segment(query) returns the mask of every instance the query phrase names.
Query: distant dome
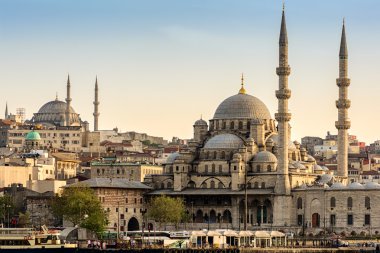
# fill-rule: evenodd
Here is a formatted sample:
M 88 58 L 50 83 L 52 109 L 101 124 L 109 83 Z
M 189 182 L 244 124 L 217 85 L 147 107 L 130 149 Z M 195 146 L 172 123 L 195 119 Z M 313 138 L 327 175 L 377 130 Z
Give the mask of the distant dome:
M 380 184 L 379 184 L 375 182 L 369 182 L 365 184 L 364 187 L 366 189 L 380 189 Z
M 361 184 L 357 182 L 353 182 L 352 184 L 351 182 L 348 186 L 349 189 L 364 189 L 364 186 Z
M 253 96 L 247 94 L 243 94 L 239 93 L 228 98 L 223 101 L 217 108 L 214 115 L 213 119 L 237 119 L 241 118 L 248 119 L 272 119 L 269 111 L 265 104 L 259 99 Z
M 268 151 L 262 151 L 258 153 L 257 153 L 255 157 L 254 156 L 254 161 L 257 162 L 269 162 L 276 163 L 277 161 L 277 160 L 276 156 L 272 153 Z
M 322 174 L 324 175 L 320 175 L 318 182 L 322 184 L 324 184 L 328 183 L 332 180 L 333 176 L 329 174 Z
M 205 120 L 201 119 L 197 120 L 194 124 L 194 126 L 207 126 L 207 122 Z
M 311 162 L 315 162 L 316 161 L 315 158 L 310 155 L 307 155 L 307 161 Z
M 306 166 L 303 166 L 305 165 L 298 161 L 294 162 L 292 164 L 295 168 L 300 169 L 306 169 Z
M 180 156 L 181 155 L 177 152 L 173 152 L 175 153 L 171 153 L 167 158 L 165 163 L 170 164 L 172 164 L 175 160 L 176 158 Z
M 331 189 L 346 189 L 346 186 L 344 185 L 340 182 L 335 182 L 337 183 L 332 184 L 330 188 Z
M 67 105 L 66 102 L 61 101 L 57 99 L 44 104 L 37 113 L 34 113 L 32 120 L 34 123 L 49 124 L 55 125 L 57 126 L 61 126 L 65 123 L 66 117 L 66 109 Z M 69 114 L 70 120 L 70 126 L 80 126 L 81 119 L 80 121 L 79 114 L 76 113 L 72 107 L 69 108 L 70 116 Z
M 37 132 L 33 130 L 34 131 L 32 131 L 27 134 L 25 139 L 28 141 L 32 141 L 41 140 L 40 134 Z
M 322 167 L 320 165 L 316 164 L 314 166 L 314 171 L 323 171 Z
M 219 134 L 209 139 L 206 143 L 204 147 L 204 149 L 237 149 L 241 147 L 243 147 L 243 140 L 239 137 L 233 134 Z

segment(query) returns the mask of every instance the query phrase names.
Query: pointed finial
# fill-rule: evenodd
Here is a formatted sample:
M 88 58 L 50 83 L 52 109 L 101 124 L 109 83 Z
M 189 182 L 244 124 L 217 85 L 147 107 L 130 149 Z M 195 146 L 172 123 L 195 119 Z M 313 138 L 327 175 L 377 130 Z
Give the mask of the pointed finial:
M 281 22 L 281 26 L 279 42 L 280 45 L 286 45 L 288 43 L 287 34 L 286 24 L 285 17 L 285 6 L 283 1 L 282 19 Z
M 96 90 L 98 87 L 98 83 L 97 76 L 96 74 L 96 79 L 95 84 Z
M 285 10 L 285 0 L 283 0 L 282 3 L 282 9 L 284 13 Z
M 343 18 L 342 30 L 341 39 L 340 47 L 339 56 L 343 57 L 347 57 L 348 55 L 347 45 L 346 41 L 345 26 L 345 18 Z
M 68 85 L 70 85 L 70 78 L 68 73 L 67 84 Z
M 201 113 L 200 119 L 202 120 L 202 115 Z
M 244 87 L 244 75 L 242 72 L 241 79 L 241 87 L 239 91 L 239 94 L 246 94 L 246 91 Z
M 58 92 L 56 92 L 56 99 L 54 100 L 58 101 Z

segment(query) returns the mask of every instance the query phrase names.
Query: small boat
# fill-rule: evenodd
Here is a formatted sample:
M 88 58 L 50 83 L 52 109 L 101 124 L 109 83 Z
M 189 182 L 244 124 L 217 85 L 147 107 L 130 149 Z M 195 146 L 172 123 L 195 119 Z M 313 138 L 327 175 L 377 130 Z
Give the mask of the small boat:
M 0 228 L 0 249 L 40 249 L 47 248 L 45 249 L 64 248 L 77 248 L 77 244 L 65 243 L 60 240 L 60 231 L 50 231 L 43 225 L 41 231 L 36 231 L 32 228 Z

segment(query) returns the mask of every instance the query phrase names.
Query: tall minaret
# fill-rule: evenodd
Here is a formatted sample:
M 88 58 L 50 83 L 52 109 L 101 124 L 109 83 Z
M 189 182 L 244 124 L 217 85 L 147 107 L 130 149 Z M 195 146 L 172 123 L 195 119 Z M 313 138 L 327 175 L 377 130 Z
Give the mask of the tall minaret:
M 8 117 L 8 106 L 6 101 L 5 115 L 4 119 L 7 119 Z
M 346 76 L 348 76 L 348 54 L 346 41 L 345 28 L 344 20 L 343 22 L 341 40 L 340 46 L 339 57 L 339 78 L 337 78 L 336 82 L 339 89 L 339 98 L 336 102 L 336 106 L 338 110 L 338 121 L 335 122 L 335 125 L 338 130 L 338 154 L 337 161 L 338 163 L 337 174 L 344 183 L 347 183 L 348 169 L 348 130 L 351 124 L 348 118 L 348 109 L 350 108 L 351 102 L 348 98 L 348 87 L 350 84 L 350 79 Z
M 94 131 L 98 131 L 98 124 L 99 114 L 100 116 L 98 105 L 99 107 L 100 101 L 99 103 L 98 92 L 98 83 L 97 78 L 96 76 L 95 89 L 95 99 L 93 103 L 94 105 L 94 114 L 93 112 L 94 120 Z
M 70 118 L 70 110 L 71 104 L 72 98 L 71 100 L 70 90 L 71 88 L 69 75 L 68 74 L 67 85 L 67 90 L 66 107 L 65 116 L 66 120 L 65 124 L 66 126 L 70 126 L 71 123 Z
M 290 73 L 290 68 L 288 64 L 288 43 L 284 8 L 282 14 L 282 18 L 280 35 L 279 42 L 279 66 L 276 70 L 276 72 L 279 77 L 279 88 L 276 92 L 276 96 L 278 100 L 278 113 L 275 114 L 275 118 L 278 123 L 278 134 L 279 138 L 278 147 L 278 173 L 275 191 L 277 193 L 290 194 L 290 185 L 288 173 L 288 153 L 289 131 L 289 122 L 291 118 L 291 115 L 288 111 L 288 100 L 291 96 L 291 91 L 288 87 L 288 77 Z

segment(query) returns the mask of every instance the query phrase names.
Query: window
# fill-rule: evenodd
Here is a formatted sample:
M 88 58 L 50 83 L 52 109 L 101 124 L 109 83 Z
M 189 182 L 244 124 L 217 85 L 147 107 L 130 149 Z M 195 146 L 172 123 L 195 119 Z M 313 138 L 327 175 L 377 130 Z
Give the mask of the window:
M 255 182 L 254 184 L 254 188 L 258 188 L 258 184 L 259 186 L 258 182 Z
M 119 211 L 117 207 L 116 210 L 117 213 Z
M 211 189 L 214 189 L 215 187 L 215 182 L 213 181 L 211 181 L 210 186 Z
M 142 204 L 143 203 L 143 199 L 141 197 L 140 199 L 140 204 Z
M 297 218 L 297 222 L 298 226 L 302 226 L 303 224 L 303 215 L 298 215 Z
M 126 198 L 126 202 L 124 203 L 128 203 L 128 198 Z
M 220 157 L 221 159 L 225 159 L 225 151 L 222 151 Z
M 219 182 L 218 185 L 219 190 L 220 189 L 224 188 L 224 186 L 222 182 Z
M 331 197 L 330 202 L 330 206 L 331 208 L 335 208 L 336 206 L 336 201 L 335 197 Z
M 353 225 L 353 215 L 352 214 L 348 214 L 347 217 L 347 225 Z
M 368 209 L 370 209 L 370 199 L 367 195 L 365 198 L 365 207 Z
M 137 198 L 135 198 L 134 201 L 135 204 L 137 204 Z
M 267 171 L 270 172 L 272 168 L 271 169 L 271 165 L 267 165 Z
M 262 182 L 261 184 L 261 188 L 265 188 L 265 182 Z
M 125 212 L 128 213 L 128 208 L 127 209 L 126 207 Z
M 213 158 L 216 159 L 217 159 L 217 151 L 214 151 L 214 153 Z
M 365 225 L 370 225 L 370 214 L 365 214 Z
M 205 165 L 205 173 L 208 173 L 208 165 Z
M 238 126 L 239 131 L 240 130 L 243 129 L 243 122 L 239 121 Z
M 222 173 L 224 171 L 222 169 L 222 165 L 219 165 L 219 173 Z
M 120 214 L 120 219 L 124 219 L 124 214 Z
M 212 173 L 215 174 L 215 164 L 212 164 Z
M 336 224 L 336 218 L 335 214 L 331 214 L 333 215 L 330 215 L 330 224 L 331 226 L 335 226 Z
M 172 188 L 172 183 L 169 181 L 167 184 L 167 188 L 170 188 L 168 189 Z M 142 200 L 142 199 L 141 198 L 141 200 Z
M 297 209 L 302 209 L 303 208 L 302 205 L 302 199 L 300 196 L 297 200 Z
M 347 208 L 351 209 L 353 205 L 353 201 L 352 197 L 348 197 L 347 202 Z
M 230 123 L 230 129 L 234 129 L 234 122 L 232 120 Z
M 224 120 L 222 123 L 222 129 L 226 129 L 226 122 Z
M 136 208 L 134 208 L 134 213 L 136 213 Z

